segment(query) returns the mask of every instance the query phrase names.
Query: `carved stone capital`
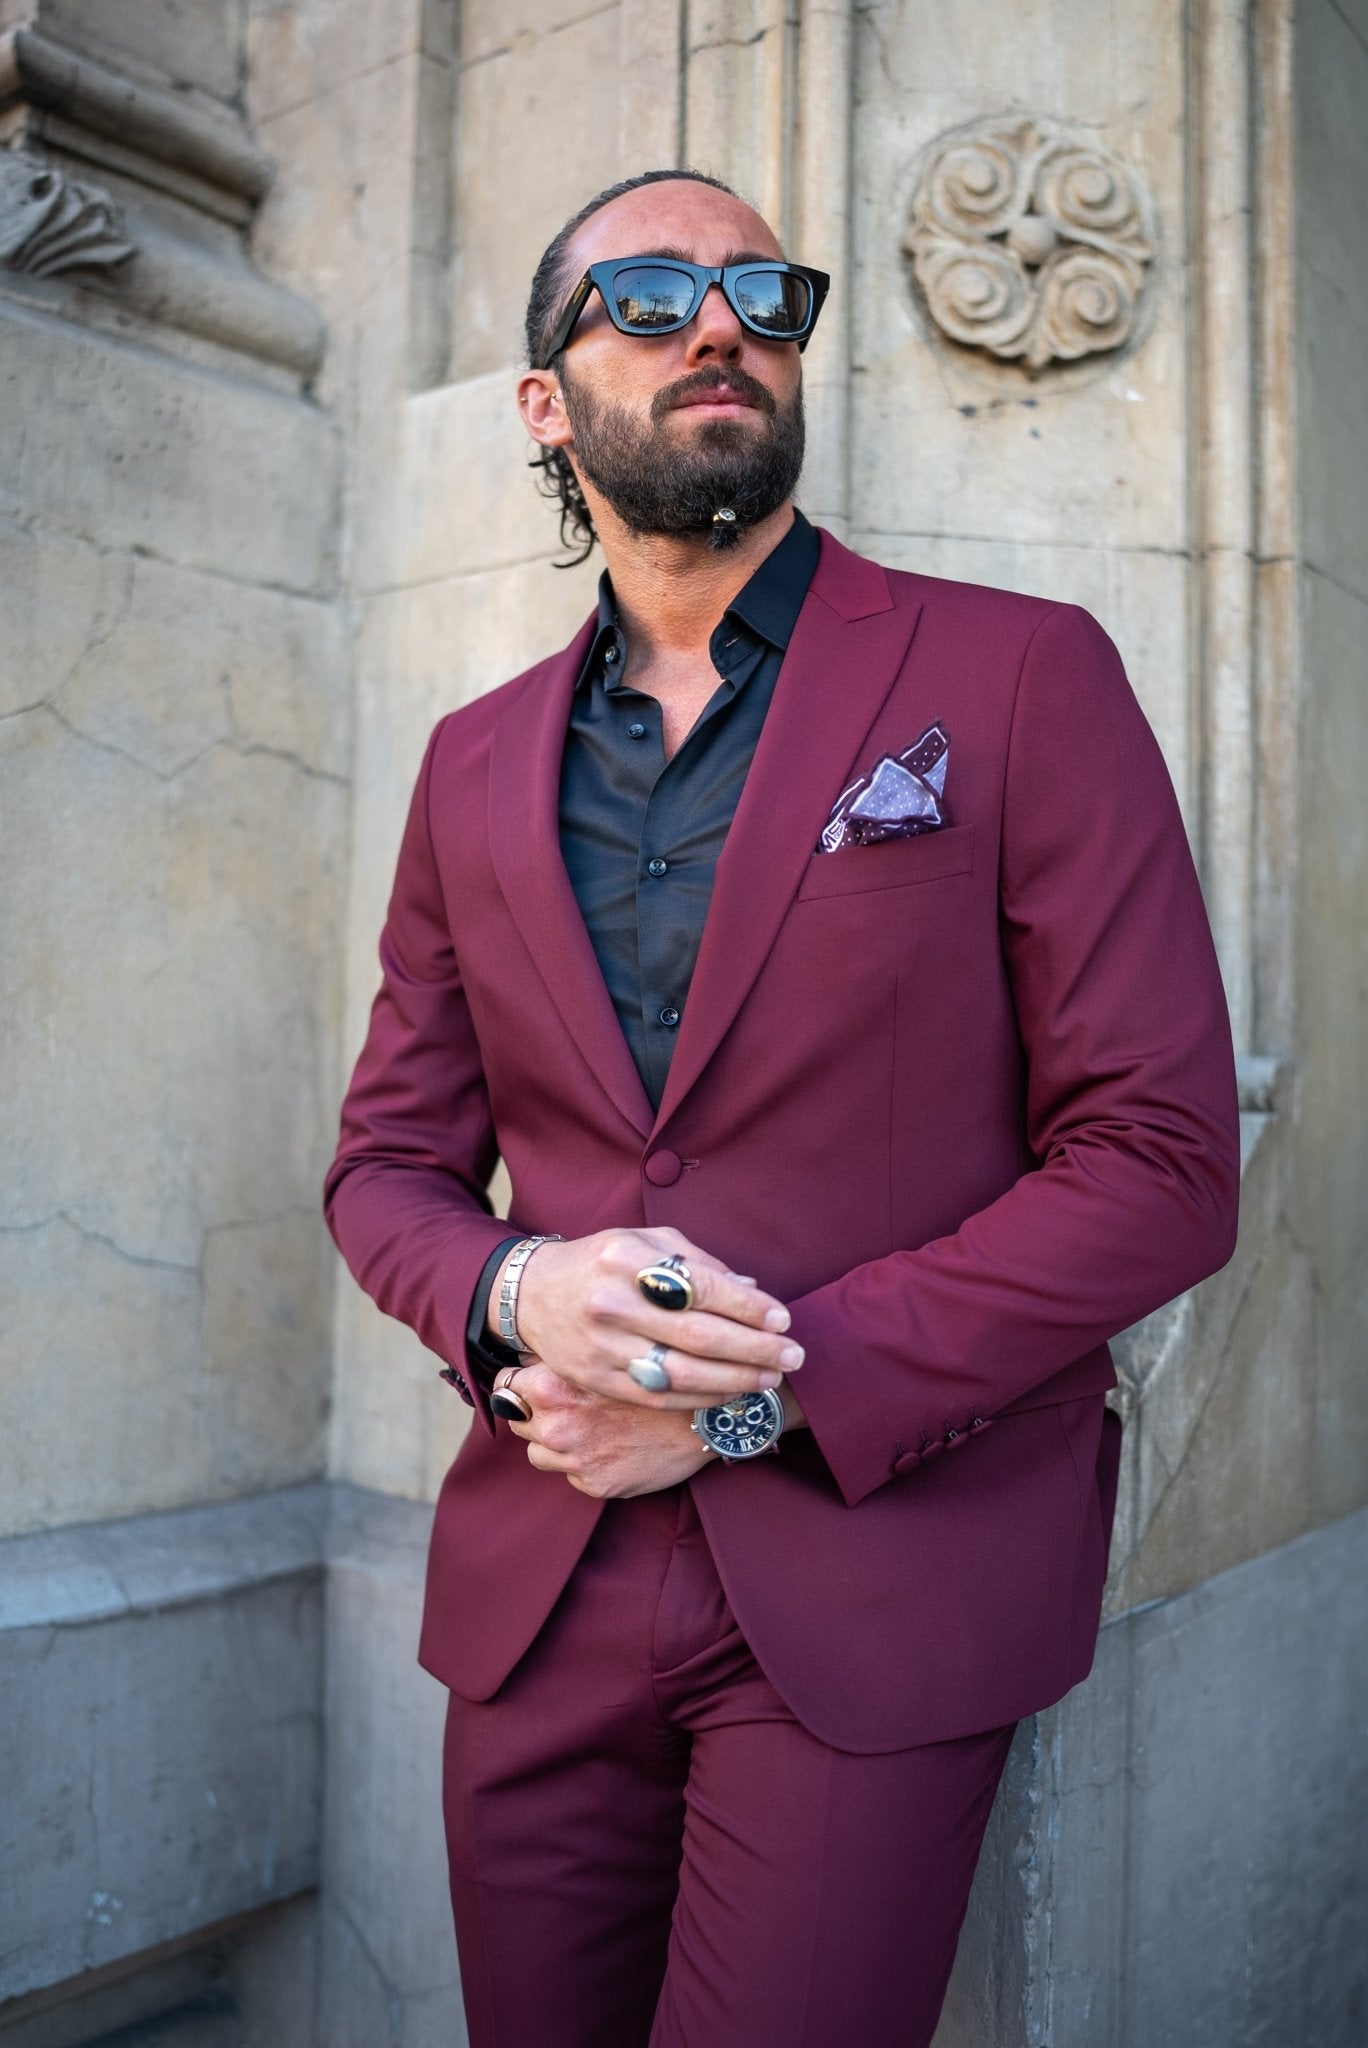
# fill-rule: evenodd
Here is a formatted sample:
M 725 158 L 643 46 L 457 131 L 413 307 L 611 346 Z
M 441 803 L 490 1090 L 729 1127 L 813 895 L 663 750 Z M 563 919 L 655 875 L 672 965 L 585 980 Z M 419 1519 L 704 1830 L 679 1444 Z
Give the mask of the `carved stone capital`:
M 135 252 L 135 242 L 129 238 L 122 210 L 107 194 L 70 176 L 52 164 L 19 151 L 0 151 L 0 265 L 37 276 L 53 276 L 63 272 L 98 271 L 122 263 Z
M 1150 205 L 1137 177 L 1115 155 L 1054 125 L 1027 118 L 993 117 L 954 130 L 936 139 L 925 154 L 903 243 L 934 324 L 954 341 L 1035 367 L 1121 346 L 1133 331 L 1153 247 Z

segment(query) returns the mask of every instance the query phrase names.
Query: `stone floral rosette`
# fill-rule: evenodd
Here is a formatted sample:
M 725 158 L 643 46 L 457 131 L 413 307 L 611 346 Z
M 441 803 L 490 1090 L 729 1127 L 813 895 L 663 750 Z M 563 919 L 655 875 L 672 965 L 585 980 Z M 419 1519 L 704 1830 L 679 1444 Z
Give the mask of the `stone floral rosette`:
M 1022 359 L 1032 368 L 1120 347 L 1133 332 L 1153 246 L 1148 202 L 1138 180 L 1118 158 L 1089 142 L 1030 119 L 997 119 L 957 129 L 932 145 L 923 164 L 903 245 L 937 327 L 952 339 L 1007 359 Z

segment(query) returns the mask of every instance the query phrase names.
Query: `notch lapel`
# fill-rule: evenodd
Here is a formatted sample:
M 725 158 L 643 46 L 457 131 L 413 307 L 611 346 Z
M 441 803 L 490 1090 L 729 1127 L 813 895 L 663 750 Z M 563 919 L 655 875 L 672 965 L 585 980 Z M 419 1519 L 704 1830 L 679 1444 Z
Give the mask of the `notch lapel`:
M 655 1129 L 660 1130 L 699 1077 L 739 1010 L 771 948 L 834 803 L 856 769 L 860 749 L 901 667 L 921 611 L 921 600 L 895 607 L 887 576 L 880 566 L 852 553 L 822 529 L 820 561 L 797 622 L 715 876 L 714 891 Z
M 489 839 L 494 867 L 510 911 L 547 991 L 592 1074 L 619 1112 L 644 1138 L 652 1130 L 653 1112 L 623 1034 L 567 874 L 560 850 L 558 807 L 561 764 L 574 684 L 588 651 L 595 624 L 592 616 L 565 650 L 535 671 L 496 727 L 491 748 L 489 795 Z

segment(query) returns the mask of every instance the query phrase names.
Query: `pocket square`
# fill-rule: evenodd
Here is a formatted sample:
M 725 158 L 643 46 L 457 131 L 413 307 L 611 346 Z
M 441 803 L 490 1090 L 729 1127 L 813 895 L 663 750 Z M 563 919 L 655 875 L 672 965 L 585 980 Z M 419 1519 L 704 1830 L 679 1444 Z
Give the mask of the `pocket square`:
M 943 801 L 948 757 L 948 738 L 939 724 L 934 724 L 898 757 L 884 755 L 870 772 L 841 792 L 814 852 L 834 852 L 848 846 L 866 846 L 891 838 L 908 837 L 938 829 L 946 823 Z

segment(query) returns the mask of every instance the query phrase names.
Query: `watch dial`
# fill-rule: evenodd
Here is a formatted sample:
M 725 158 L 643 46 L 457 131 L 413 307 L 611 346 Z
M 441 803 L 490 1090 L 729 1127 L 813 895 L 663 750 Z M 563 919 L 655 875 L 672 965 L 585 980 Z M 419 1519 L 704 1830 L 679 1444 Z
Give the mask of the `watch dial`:
M 767 1448 L 777 1434 L 777 1417 L 773 1397 L 765 1392 L 741 1396 L 706 1411 L 706 1438 L 721 1455 L 739 1457 L 753 1455 Z

